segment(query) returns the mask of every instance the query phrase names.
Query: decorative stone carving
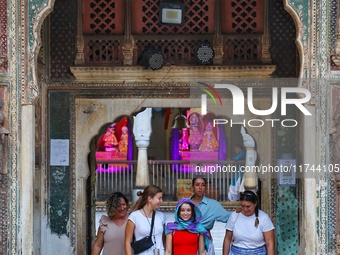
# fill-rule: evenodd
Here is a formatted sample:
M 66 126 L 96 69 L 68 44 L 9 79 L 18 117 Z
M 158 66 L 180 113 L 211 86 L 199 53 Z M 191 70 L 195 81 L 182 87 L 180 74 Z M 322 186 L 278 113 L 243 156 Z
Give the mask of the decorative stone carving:
M 242 66 L 164 66 L 156 72 L 152 70 L 145 70 L 145 68 L 141 66 L 128 66 L 118 67 L 102 66 L 94 67 L 76 66 L 70 67 L 71 72 L 73 73 L 77 81 L 86 83 L 91 82 L 108 82 L 110 81 L 115 83 L 156 82 L 164 82 L 164 77 L 167 77 L 167 82 L 192 82 L 192 80 L 207 79 L 213 79 L 236 78 L 240 77 L 247 78 L 269 78 L 276 69 L 276 65 L 244 65 Z
M 266 64 L 270 64 L 272 62 L 270 52 L 270 45 L 271 47 L 270 37 L 269 35 L 265 35 L 263 36 L 262 37 L 262 63 Z
M 77 27 L 78 25 L 77 34 L 77 51 L 75 61 L 74 60 L 75 65 L 84 65 L 85 61 L 84 54 L 84 39 L 82 27 L 83 23 L 82 24 L 82 19 L 78 17 L 82 17 L 82 2 L 84 1 L 78 0 L 78 14 L 77 12 L 78 18 L 78 22 Z
M 223 37 L 219 35 L 217 36 L 215 36 L 213 43 L 213 47 L 215 55 L 213 61 L 214 65 L 220 65 L 222 64 L 224 52 L 223 51 Z
M 133 53 L 136 48 L 137 48 L 134 40 L 130 35 L 130 37 L 126 37 L 124 40 L 124 44 L 122 47 L 124 59 L 123 61 L 124 65 L 129 65 L 130 67 L 133 63 Z

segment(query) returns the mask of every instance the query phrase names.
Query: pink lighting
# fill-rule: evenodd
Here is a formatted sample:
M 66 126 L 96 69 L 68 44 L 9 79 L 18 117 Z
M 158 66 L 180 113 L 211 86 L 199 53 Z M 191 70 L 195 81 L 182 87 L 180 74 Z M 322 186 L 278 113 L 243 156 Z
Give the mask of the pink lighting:
M 96 158 L 97 164 L 97 172 L 118 172 L 131 171 L 133 166 L 127 161 L 132 159 L 132 143 L 131 134 L 129 133 L 130 129 L 129 121 L 127 117 L 123 117 L 119 122 L 111 123 L 104 134 L 99 137 L 97 144 Z M 119 162 L 122 161 L 122 163 Z

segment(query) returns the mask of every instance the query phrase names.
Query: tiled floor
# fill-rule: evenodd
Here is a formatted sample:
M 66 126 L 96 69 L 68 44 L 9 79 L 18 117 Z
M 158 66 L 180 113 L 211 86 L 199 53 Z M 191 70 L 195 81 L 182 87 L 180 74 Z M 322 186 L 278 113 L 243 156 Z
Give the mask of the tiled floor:
M 212 229 L 211 233 L 213 237 L 215 249 L 215 254 L 218 255 L 222 255 L 222 246 L 225 233 L 225 223 L 216 222 L 213 229 Z M 168 222 L 170 222 L 174 220 L 173 216 L 173 212 L 166 212 L 165 214 Z M 98 229 L 98 225 L 101 215 L 106 212 L 103 212 L 103 213 L 97 212 L 96 217 L 96 229 Z

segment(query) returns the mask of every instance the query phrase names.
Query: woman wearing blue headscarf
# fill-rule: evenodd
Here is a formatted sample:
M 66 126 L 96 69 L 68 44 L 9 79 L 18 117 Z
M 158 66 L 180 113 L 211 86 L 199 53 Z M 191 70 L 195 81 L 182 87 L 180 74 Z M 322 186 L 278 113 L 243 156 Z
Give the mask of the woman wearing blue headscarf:
M 174 218 L 175 218 L 175 222 L 167 224 L 165 230 L 166 240 L 165 255 L 179 255 L 184 254 L 189 255 L 206 254 L 205 250 L 207 250 L 209 246 L 211 237 L 209 233 L 199 221 L 202 219 L 201 213 L 197 206 L 193 202 L 193 201 L 187 198 L 183 198 L 178 201 L 176 206 Z

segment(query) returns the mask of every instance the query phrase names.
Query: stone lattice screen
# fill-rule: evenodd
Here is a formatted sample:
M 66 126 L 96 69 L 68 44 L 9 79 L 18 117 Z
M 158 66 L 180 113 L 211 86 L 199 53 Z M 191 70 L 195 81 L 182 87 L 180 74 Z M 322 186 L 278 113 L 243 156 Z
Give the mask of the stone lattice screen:
M 84 0 L 82 4 L 83 4 L 83 34 L 109 35 L 119 35 L 124 34 L 124 0 L 116 0 L 112 1 L 102 0 Z
M 130 33 L 137 38 L 137 49 L 134 56 L 134 64 L 138 64 L 138 58 L 145 48 L 151 46 L 160 49 L 164 56 L 166 65 L 188 65 L 199 64 L 195 56 L 195 51 L 203 41 L 213 44 L 213 38 L 216 31 L 217 12 L 215 0 L 202 0 L 196 1 L 184 0 L 185 8 L 184 24 L 181 26 L 159 25 L 159 1 L 143 0 L 131 0 L 131 15 L 124 18 L 124 0 L 111 1 L 103 0 L 85 0 L 83 4 L 83 32 L 85 39 L 85 62 L 89 65 L 108 65 L 119 66 L 123 64 L 122 45 L 122 35 Z M 263 20 L 264 6 L 263 1 L 235 0 L 222 0 L 220 8 L 221 12 L 220 19 L 224 50 L 223 64 L 231 64 L 238 63 L 245 64 L 260 63 L 261 57 L 261 35 L 263 31 Z M 124 31 L 124 22 L 131 22 L 131 31 Z M 170 39 L 166 37 L 171 35 L 175 36 Z M 112 38 L 106 39 L 110 34 Z M 152 40 L 147 36 L 153 36 Z M 98 37 L 93 38 L 94 34 Z
M 143 0 L 131 0 L 131 17 L 124 17 L 125 9 L 124 0 L 109 1 L 105 0 L 84 0 L 83 5 L 83 35 L 110 35 L 114 37 L 109 39 L 101 38 L 89 39 L 85 38 L 85 62 L 89 65 L 108 65 L 119 66 L 123 65 L 122 44 L 122 36 L 128 31 L 124 31 L 125 22 L 131 22 L 131 33 L 136 36 L 144 36 L 148 35 L 159 36 L 158 39 L 138 41 L 138 49 L 134 58 L 136 65 L 139 54 L 144 50 L 140 48 L 154 42 L 158 48 L 160 44 L 166 60 L 166 64 L 189 65 L 195 64 L 194 57 L 195 48 L 192 53 L 189 48 L 199 45 L 199 41 L 207 40 L 212 44 L 212 37 L 215 33 L 216 0 L 198 0 L 200 1 L 184 0 L 186 6 L 185 17 L 185 22 L 183 26 L 159 26 L 159 1 Z M 221 32 L 223 36 L 223 64 L 256 64 L 260 62 L 261 56 L 261 36 L 264 30 L 264 0 L 221 0 L 220 12 Z M 282 1 L 273 0 L 269 2 L 271 15 L 269 15 L 270 33 L 272 40 L 272 46 L 271 53 L 274 64 L 278 65 L 276 72 L 279 76 L 295 77 L 298 68 L 297 61 L 297 56 L 293 56 L 297 50 L 294 43 L 295 31 L 294 23 L 288 13 L 284 10 Z M 169 45 L 165 45 L 161 35 L 182 35 L 181 39 L 166 40 Z M 197 40 L 183 40 L 184 35 L 206 36 Z M 334 45 L 334 35 L 331 41 Z M 335 8 L 331 9 L 336 13 Z M 275 61 L 279 57 L 279 61 Z
M 73 79 L 73 75 L 71 72 L 69 67 L 74 65 L 74 61 L 76 56 L 76 37 L 77 33 L 76 30 L 77 18 L 76 14 L 77 12 L 77 8 L 76 1 L 63 0 L 55 1 L 54 9 L 49 18 L 51 24 L 45 23 L 45 26 L 49 28 L 51 32 L 49 40 L 50 41 L 49 54 L 49 59 L 51 66 L 49 75 L 51 80 L 66 80 Z
M 58 0 L 52 13 L 49 26 L 51 30 L 51 39 L 50 78 L 59 80 L 72 79 L 69 67 L 74 65 L 76 38 L 76 8 L 75 1 L 69 2 L 65 0 Z M 269 26 L 271 42 L 271 46 L 270 50 L 273 64 L 277 66 L 275 73 L 278 77 L 297 77 L 297 73 L 299 69 L 299 62 L 295 42 L 296 33 L 294 23 L 289 14 L 284 10 L 282 0 L 274 0 L 269 2 Z M 160 47 L 166 59 L 166 65 L 189 65 L 195 63 L 194 54 L 195 48 L 200 42 L 205 41 L 213 42 L 214 34 L 178 35 L 151 35 L 152 39 L 146 35 L 135 35 L 136 39 L 137 49 L 134 55 L 134 64 L 136 64 L 140 53 L 146 45 L 150 43 Z M 85 65 L 101 66 L 105 65 L 118 66 L 123 65 L 122 44 L 124 35 L 117 34 L 107 35 L 103 34 L 97 35 L 94 33 L 84 35 L 85 45 Z M 222 34 L 223 38 L 223 49 L 224 53 L 223 60 L 223 65 L 244 64 L 259 63 L 261 51 L 261 35 L 255 32 L 251 34 L 242 33 L 238 34 Z M 242 0 L 238 1 L 234 0 L 236 4 L 240 5 Z M 229 5 L 234 4 L 230 0 Z M 215 2 L 209 2 L 214 6 Z M 130 1 L 133 3 L 140 0 Z M 101 0 L 95 4 L 100 4 Z M 119 24 L 115 24 L 116 29 Z M 0 0 L 0 4 L 4 2 Z
M 193 65 L 197 64 L 198 60 L 197 60 L 195 55 L 196 50 L 202 42 L 206 42 L 208 41 L 194 40 L 183 40 L 178 39 L 178 40 L 136 40 L 137 49 L 137 53 L 135 55 L 134 63 L 138 63 L 138 56 L 140 56 L 144 49 L 150 45 L 154 46 L 156 48 L 160 49 L 163 54 L 166 63 L 170 64 L 185 65 L 191 64 Z
M 222 16 L 221 14 L 222 23 L 221 21 L 222 34 L 230 36 L 224 36 L 223 49 L 224 51 L 223 62 L 230 64 L 241 64 L 245 62 L 249 64 L 257 64 L 261 56 L 261 36 L 264 30 L 264 0 L 226 0 L 222 2 L 221 10 Z
M 222 2 L 222 6 L 221 11 L 223 14 L 221 15 L 222 21 L 222 34 L 249 34 L 258 33 L 262 34 L 264 27 L 264 0 L 226 0 Z
M 196 1 L 184 0 L 186 6 L 196 2 L 195 8 L 209 9 L 213 14 L 205 27 L 196 26 L 188 27 L 197 34 L 176 34 L 181 29 L 185 29 L 185 25 L 179 28 L 175 26 L 158 26 L 158 14 L 153 16 L 154 20 L 147 18 L 151 23 L 145 26 L 158 30 L 151 35 L 146 34 L 140 35 L 133 35 L 136 41 L 137 48 L 134 54 L 134 65 L 145 47 L 151 43 L 161 48 L 166 60 L 166 65 L 195 65 L 195 51 L 200 42 L 207 41 L 212 45 L 216 27 L 220 26 L 223 40 L 223 65 L 244 64 L 261 64 L 261 52 L 262 38 L 260 20 L 256 18 L 250 20 L 249 17 L 263 15 L 261 10 L 256 11 L 260 5 L 260 0 L 255 8 L 251 1 L 237 0 L 221 0 L 220 19 L 215 18 L 215 1 Z M 118 24 L 118 18 L 122 19 L 123 11 L 127 12 L 126 7 L 120 4 L 126 1 L 120 0 L 107 1 L 103 0 L 87 0 L 88 6 L 92 3 L 92 7 L 105 4 L 105 8 L 101 7 L 97 15 L 98 19 L 100 13 L 105 12 L 105 15 L 112 18 L 107 19 L 107 24 L 97 20 L 98 25 L 84 29 L 85 50 L 85 65 L 104 66 L 119 66 L 123 65 L 122 49 L 125 31 L 121 34 L 122 29 L 126 26 Z M 69 68 L 73 63 L 75 57 L 76 23 L 75 1 L 60 0 L 56 2 L 51 21 L 51 52 L 52 56 L 50 73 L 52 78 L 62 79 L 71 77 Z M 295 30 L 294 23 L 289 14 L 285 11 L 281 0 L 274 0 L 269 2 L 269 29 L 272 44 L 270 50 L 273 64 L 278 65 L 275 74 L 279 77 L 296 77 L 298 68 L 298 58 L 295 43 Z M 243 17 L 249 23 L 241 22 L 242 18 L 236 19 L 240 22 L 230 26 L 236 31 L 227 30 L 225 23 L 230 17 Z M 135 7 L 134 2 L 152 5 L 154 10 L 158 5 L 146 0 L 131 0 L 131 10 Z M 150 6 L 146 7 L 141 6 L 142 10 L 138 12 L 149 16 Z M 235 8 L 233 12 L 227 12 L 223 9 L 229 7 Z M 113 10 L 109 8 L 113 4 L 106 4 L 115 2 Z M 248 2 L 252 6 L 249 8 L 245 7 Z M 64 36 L 70 32 L 73 36 Z M 157 34 L 160 30 L 164 34 Z M 126 22 L 131 22 L 129 17 Z M 110 30 L 110 34 L 104 34 Z M 197 29 L 202 31 L 196 33 Z M 190 14 L 195 12 L 185 12 Z M 67 26 L 64 21 L 68 21 Z
M 254 63 L 255 65 L 259 61 L 261 54 L 261 36 L 253 36 L 251 35 L 244 38 L 238 37 L 239 36 L 224 39 L 223 46 L 224 53 L 223 57 L 224 63 L 233 64 L 239 64 L 246 63 L 250 64 Z
M 117 40 L 98 38 L 91 39 L 93 38 L 85 38 L 85 63 L 90 64 L 96 64 L 105 65 L 107 64 L 117 66 L 123 66 L 123 53 L 121 45 L 121 40 L 117 39 Z
M 299 65 L 299 59 L 298 55 L 295 41 L 296 35 L 296 31 L 293 19 L 284 8 L 283 5 L 282 0 L 273 0 L 270 4 L 269 27 L 270 31 L 271 43 L 270 54 L 271 52 L 272 61 L 277 67 L 274 75 L 278 77 L 298 77 Z

